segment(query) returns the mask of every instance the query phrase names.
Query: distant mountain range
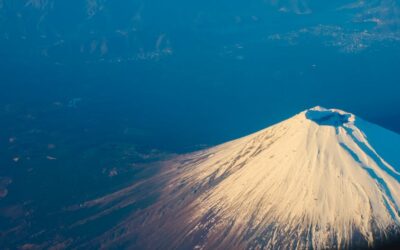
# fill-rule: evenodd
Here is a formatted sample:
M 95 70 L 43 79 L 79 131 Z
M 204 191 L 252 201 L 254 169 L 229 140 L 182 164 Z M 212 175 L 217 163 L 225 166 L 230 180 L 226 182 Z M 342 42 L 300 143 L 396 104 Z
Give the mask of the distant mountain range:
M 0 19 L 1 23 L 0 40 L 0 53 L 14 60 L 22 60 L 32 57 L 59 63 L 72 60 L 88 63 L 108 62 L 113 63 L 149 60 L 154 61 L 173 55 L 176 50 L 181 50 L 182 44 L 196 48 L 203 45 L 200 38 L 211 34 L 215 35 L 210 42 L 215 46 L 230 46 L 240 43 L 266 42 L 264 37 L 273 37 L 269 41 L 283 41 L 297 42 L 297 37 L 306 34 L 313 39 L 317 36 L 324 36 L 323 44 L 336 47 L 345 52 L 358 52 L 376 43 L 399 41 L 400 10 L 398 2 L 393 0 L 373 1 L 338 1 L 334 2 L 306 1 L 260 1 L 244 2 L 220 1 L 216 3 L 194 3 L 178 0 L 172 2 L 158 1 L 123 1 L 89 0 L 78 2 L 61 2 L 53 0 L 38 0 L 16 1 L 1 0 L 0 5 Z M 241 39 L 226 40 L 225 35 L 229 31 L 239 34 L 246 33 Z

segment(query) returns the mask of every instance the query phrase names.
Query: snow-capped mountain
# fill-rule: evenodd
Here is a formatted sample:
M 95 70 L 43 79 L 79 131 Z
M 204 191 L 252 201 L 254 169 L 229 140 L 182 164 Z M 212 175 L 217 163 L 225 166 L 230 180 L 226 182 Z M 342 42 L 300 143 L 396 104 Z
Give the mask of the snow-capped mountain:
M 315 107 L 273 126 L 247 136 L 209 149 L 178 157 L 165 163 L 164 169 L 156 177 L 100 199 L 88 202 L 83 207 L 101 206 L 101 215 L 127 206 L 137 201 L 138 197 L 133 198 L 139 189 L 149 197 L 155 195 L 154 189 L 159 191 L 157 202 L 134 215 L 98 239 L 103 247 L 118 244 L 129 244 L 151 249 L 320 249 L 374 247 L 399 235 L 400 223 L 400 158 L 398 154 L 400 143 L 399 135 L 358 118 L 354 115 L 340 110 Z

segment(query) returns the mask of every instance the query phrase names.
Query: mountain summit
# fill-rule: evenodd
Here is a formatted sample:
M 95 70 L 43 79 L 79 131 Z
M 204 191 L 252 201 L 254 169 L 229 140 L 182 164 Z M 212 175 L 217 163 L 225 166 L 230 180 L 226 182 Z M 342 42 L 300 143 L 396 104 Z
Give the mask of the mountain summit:
M 187 249 L 324 249 L 372 247 L 398 236 L 400 231 L 400 179 L 399 162 L 400 136 L 392 132 L 362 120 L 354 115 L 340 110 L 316 107 L 300 113 L 285 121 L 250 135 L 209 149 L 178 157 L 166 163 L 164 170 L 151 180 L 153 186 L 163 184 L 157 202 L 135 215 L 111 232 L 114 243 L 121 240 L 132 241 L 132 235 L 139 235 L 134 244 L 149 248 Z M 117 193 L 103 200 L 126 197 L 128 191 Z

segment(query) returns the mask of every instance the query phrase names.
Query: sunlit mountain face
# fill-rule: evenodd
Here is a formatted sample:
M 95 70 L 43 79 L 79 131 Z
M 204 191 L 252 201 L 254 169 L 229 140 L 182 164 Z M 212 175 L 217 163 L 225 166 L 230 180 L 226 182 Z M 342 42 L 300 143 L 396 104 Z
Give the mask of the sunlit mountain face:
M 283 249 L 378 249 L 396 246 L 400 235 L 400 162 L 397 151 L 400 144 L 400 135 L 368 122 L 345 111 L 316 107 L 304 111 L 284 121 L 244 137 L 213 147 L 186 154 L 168 156 L 156 162 L 141 164 L 144 175 L 125 186 L 96 197 L 63 207 L 61 211 L 45 216 L 56 221 L 47 224 L 46 231 L 42 226 L 21 224 L 18 228 L 4 231 L 3 245 L 8 246 L 20 246 L 40 249 L 52 247 L 80 249 Z M 40 229 L 45 230 L 31 236 L 28 231 Z M 107 176 L 118 175 L 118 169 L 112 169 Z M 6 188 L 10 180 L 3 180 L 3 184 Z M 7 211 L 14 217 L 17 211 Z
M 152 178 L 143 182 L 139 182 L 119 191 L 85 203 L 74 211 L 93 209 L 99 211 L 94 215 L 77 223 L 83 225 L 120 210 L 143 199 L 140 189 L 147 190 L 149 196 L 155 195 L 152 191 L 157 190 L 158 197 L 153 204 L 132 214 L 116 226 L 85 246 L 100 246 L 104 248 L 119 246 L 150 249 L 358 249 L 377 248 L 395 240 L 400 236 L 400 174 L 398 166 L 400 162 L 395 149 L 400 145 L 400 136 L 361 119 L 352 114 L 339 110 L 316 107 L 300 113 L 284 121 L 255 133 L 211 148 L 175 157 L 163 163 L 163 169 Z
M 398 217 L 397 165 L 385 152 L 397 153 L 396 147 L 380 149 L 391 136 L 377 136 L 385 139 L 377 144 L 362 124 L 347 119 L 356 115 L 396 136 L 400 131 L 400 73 L 400 3 L 395 0 L 348 1 L 286 0 L 222 1 L 100 0 L 68 1 L 42 0 L 0 0 L 0 249 L 29 249 L 93 247 L 151 248 L 155 247 L 254 248 L 275 245 L 298 248 L 350 247 L 376 247 L 396 237 Z M 338 108 L 329 112 L 340 115 L 307 117 L 308 109 L 317 105 Z M 312 187 L 305 184 L 311 177 L 352 192 L 340 195 L 317 180 Z M 278 126 L 279 130 L 266 129 L 291 117 L 302 110 L 306 110 L 288 123 L 297 126 Z M 296 242 L 283 237 L 272 239 L 271 235 L 291 232 Z M 282 137 L 288 144 L 280 144 L 284 151 L 269 145 Z M 295 174 L 287 178 L 286 173 L 296 173 L 299 162 L 304 179 Z M 308 161 L 318 171 L 306 176 Z M 348 200 L 354 200 L 347 211 L 340 210 Z M 247 135 L 241 145 L 236 145 L 233 140 Z M 296 193 L 300 183 L 308 193 Z M 354 138 L 351 131 L 366 134 Z M 325 203 L 308 211 L 307 206 Z M 306 145 L 310 150 L 294 148 L 294 141 L 299 148 Z M 271 158 L 271 149 L 280 151 Z M 295 190 L 293 197 L 284 190 Z M 252 153 L 259 164 L 253 165 Z M 286 215 L 289 207 L 297 209 Z M 283 173 L 272 169 L 280 166 Z

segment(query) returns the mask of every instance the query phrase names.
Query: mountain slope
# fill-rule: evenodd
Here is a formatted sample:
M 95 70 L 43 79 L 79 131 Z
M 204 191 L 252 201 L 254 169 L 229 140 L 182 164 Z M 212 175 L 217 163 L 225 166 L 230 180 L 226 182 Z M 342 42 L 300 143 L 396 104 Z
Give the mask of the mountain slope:
M 400 175 L 395 153 L 400 146 L 400 136 L 362 120 L 349 113 L 338 110 L 317 107 L 301 113 L 283 122 L 248 136 L 199 152 L 179 157 L 166 163 L 166 169 L 147 183 L 148 187 L 158 186 L 161 194 L 155 204 L 134 215 L 97 240 L 104 248 L 122 242 L 141 248 L 218 249 L 319 249 L 373 247 L 398 235 L 400 222 Z M 98 205 L 118 201 L 110 210 L 130 204 L 129 195 L 137 186 L 85 205 Z M 395 149 L 382 152 L 373 145 Z M 387 162 L 380 155 L 386 154 L 391 161 Z M 387 147 L 384 140 L 389 137 L 391 145 Z M 368 140 L 370 134 L 374 142 Z

